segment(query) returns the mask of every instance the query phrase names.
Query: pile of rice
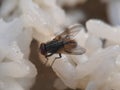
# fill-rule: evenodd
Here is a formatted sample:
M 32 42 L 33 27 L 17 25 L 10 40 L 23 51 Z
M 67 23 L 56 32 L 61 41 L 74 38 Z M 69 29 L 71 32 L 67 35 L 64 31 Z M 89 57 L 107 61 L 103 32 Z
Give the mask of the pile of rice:
M 39 43 L 48 41 L 52 39 L 56 35 L 54 34 L 63 30 L 62 27 L 70 25 L 78 22 L 78 19 L 81 20 L 85 18 L 84 14 L 78 10 L 72 11 L 66 13 L 62 8 L 63 5 L 68 5 L 66 6 L 72 7 L 78 3 L 85 2 L 86 0 L 49 0 L 51 1 L 45 0 L 3 0 L 1 4 L 0 13 L 0 90 L 29 90 L 33 84 L 36 76 L 37 75 L 37 71 L 34 65 L 29 61 L 30 47 L 31 42 L 34 37 Z M 114 16 L 113 13 L 120 12 L 118 9 L 120 7 L 113 8 L 113 6 L 117 4 L 119 7 L 120 1 L 115 0 L 115 2 L 111 0 L 111 2 L 108 2 L 108 6 L 109 16 L 112 23 L 118 26 L 111 26 L 107 24 L 100 20 L 92 19 L 86 22 L 86 26 L 87 32 L 83 29 L 77 34 L 75 38 L 78 43 L 88 51 L 85 54 L 76 56 L 62 55 L 62 59 L 56 60 L 52 67 L 52 68 L 57 75 L 67 87 L 74 89 L 78 88 L 86 90 L 120 90 L 120 84 L 119 86 L 120 76 L 120 26 L 119 28 L 120 22 L 120 16 L 119 18 L 120 13 Z M 56 55 L 50 57 L 48 64 L 51 64 L 52 61 Z M 40 57 L 42 61 L 45 58 Z

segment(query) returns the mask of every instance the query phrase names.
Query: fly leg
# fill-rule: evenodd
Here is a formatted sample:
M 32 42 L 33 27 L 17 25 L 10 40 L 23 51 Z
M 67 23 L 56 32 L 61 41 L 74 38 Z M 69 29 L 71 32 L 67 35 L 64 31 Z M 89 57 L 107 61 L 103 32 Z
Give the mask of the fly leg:
M 46 65 L 48 61 L 48 57 L 49 57 L 53 55 L 53 53 L 49 53 L 51 54 L 45 55 L 46 60 L 47 59 L 45 63 Z
M 55 57 L 55 58 L 52 63 L 51 65 L 52 67 L 56 59 L 60 59 L 62 57 L 61 53 L 59 53 L 59 57 Z

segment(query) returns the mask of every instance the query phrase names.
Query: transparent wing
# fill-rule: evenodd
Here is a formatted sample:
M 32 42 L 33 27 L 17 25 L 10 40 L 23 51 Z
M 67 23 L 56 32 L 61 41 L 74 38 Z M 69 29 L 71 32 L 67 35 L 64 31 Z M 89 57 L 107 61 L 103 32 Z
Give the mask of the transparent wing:
M 80 24 L 75 24 L 73 25 L 72 25 L 67 28 L 66 29 L 63 33 L 60 34 L 60 36 L 64 37 L 68 35 L 68 36 L 73 37 L 77 34 L 78 34 L 80 30 L 84 29 L 84 27 Z
M 80 46 L 75 47 L 77 48 L 71 49 L 64 48 L 66 49 L 64 49 L 65 53 L 75 55 L 80 55 L 85 53 L 86 51 L 86 49 Z
M 56 37 L 56 38 L 60 37 L 58 38 L 63 39 L 67 37 L 72 38 L 77 34 L 78 34 L 80 30 L 84 29 L 84 27 L 80 24 L 75 24 L 73 25 L 72 25 L 65 29 L 64 32 L 63 32 L 57 36 Z

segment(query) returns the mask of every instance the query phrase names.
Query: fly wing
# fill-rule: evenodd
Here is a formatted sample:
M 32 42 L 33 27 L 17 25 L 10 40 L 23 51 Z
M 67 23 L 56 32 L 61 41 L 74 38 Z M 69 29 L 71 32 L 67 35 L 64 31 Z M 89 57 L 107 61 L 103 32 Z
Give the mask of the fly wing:
M 64 49 L 65 53 L 75 55 L 80 55 L 85 53 L 86 51 L 86 49 L 80 46 L 75 47 L 77 48 L 71 49 L 66 48 Z
M 72 25 L 65 29 L 64 32 L 63 32 L 57 36 L 56 35 L 56 40 L 59 36 L 59 39 L 64 39 L 68 37 L 68 38 L 72 38 L 77 34 L 78 34 L 80 30 L 84 29 L 84 27 L 80 24 L 76 24 Z
M 84 29 L 83 25 L 79 24 L 76 24 L 72 25 L 67 28 L 69 33 L 69 36 L 73 36 L 73 37 L 77 34 L 83 29 Z

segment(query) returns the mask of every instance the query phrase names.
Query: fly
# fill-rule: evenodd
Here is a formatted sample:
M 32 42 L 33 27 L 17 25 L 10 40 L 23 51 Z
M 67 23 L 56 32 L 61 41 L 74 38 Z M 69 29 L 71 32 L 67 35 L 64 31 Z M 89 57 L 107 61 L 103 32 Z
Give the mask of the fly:
M 70 26 L 64 30 L 61 34 L 57 35 L 54 39 L 45 43 L 41 43 L 41 44 L 39 49 L 41 54 L 44 55 L 47 60 L 48 60 L 48 57 L 52 56 L 54 54 L 58 54 L 59 56 L 60 57 L 55 57 L 54 61 L 51 63 L 53 64 L 55 60 L 60 58 L 63 56 L 60 54 L 64 54 L 77 55 L 81 55 L 85 53 L 86 51 L 86 49 L 81 47 L 81 46 L 78 45 L 75 39 L 72 38 L 75 36 L 78 32 L 79 34 L 79 31 L 83 28 L 82 25 L 78 24 L 73 24 L 75 25 Z

